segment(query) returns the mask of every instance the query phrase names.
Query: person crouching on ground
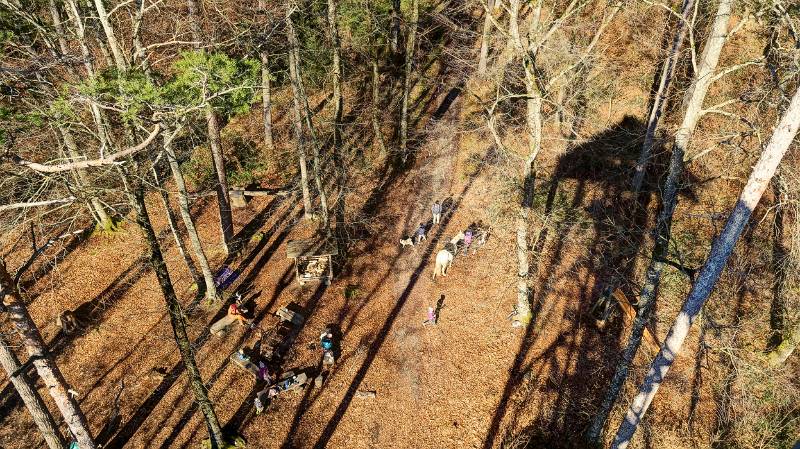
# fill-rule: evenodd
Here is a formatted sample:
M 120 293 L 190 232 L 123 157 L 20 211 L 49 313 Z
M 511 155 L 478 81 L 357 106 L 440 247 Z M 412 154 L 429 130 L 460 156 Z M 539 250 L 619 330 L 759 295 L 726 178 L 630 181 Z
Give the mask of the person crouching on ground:
M 441 218 L 442 206 L 438 200 L 436 201 L 435 201 L 431 208 L 433 217 L 433 225 L 439 224 Z
M 242 325 L 247 326 L 251 324 L 251 320 L 249 320 L 245 317 L 240 309 L 240 306 L 236 303 L 234 303 L 229 306 L 227 314 L 237 319 Z

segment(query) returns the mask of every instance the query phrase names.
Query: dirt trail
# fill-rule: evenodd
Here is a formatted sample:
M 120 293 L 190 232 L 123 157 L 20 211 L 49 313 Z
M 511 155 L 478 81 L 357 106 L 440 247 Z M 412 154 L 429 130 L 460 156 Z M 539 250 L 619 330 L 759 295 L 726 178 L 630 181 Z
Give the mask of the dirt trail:
M 452 204 L 450 188 L 453 182 L 452 176 L 457 155 L 457 142 L 453 133 L 448 131 L 454 129 L 460 107 L 460 104 L 452 104 L 448 112 L 441 119 L 430 124 L 430 135 L 442 137 L 431 142 L 427 142 L 426 147 L 419 151 L 425 156 L 418 162 L 419 168 L 416 173 L 412 188 L 416 199 L 409 202 L 409 216 L 406 227 L 412 234 L 418 225 L 424 223 L 427 229 L 427 240 L 405 251 L 398 264 L 398 269 L 393 274 L 393 294 L 397 297 L 403 296 L 405 290 L 411 288 L 409 284 L 416 271 L 421 270 L 422 286 L 415 287 L 401 313 L 400 321 L 404 324 L 398 324 L 392 331 L 395 337 L 393 344 L 410 351 L 412 356 L 404 359 L 399 369 L 403 383 L 402 387 L 408 389 L 411 396 L 417 400 L 422 399 L 423 393 L 420 379 L 429 369 L 426 362 L 427 358 L 423 356 L 425 343 L 420 335 L 422 322 L 428 307 L 435 307 L 439 297 L 435 285 L 426 285 L 427 276 L 431 275 L 435 254 L 441 247 L 440 241 L 447 239 L 448 234 L 442 232 L 447 222 L 446 217 L 439 225 L 433 225 L 432 220 L 431 206 L 436 201 Z M 448 216 L 451 211 L 445 210 L 443 215 Z

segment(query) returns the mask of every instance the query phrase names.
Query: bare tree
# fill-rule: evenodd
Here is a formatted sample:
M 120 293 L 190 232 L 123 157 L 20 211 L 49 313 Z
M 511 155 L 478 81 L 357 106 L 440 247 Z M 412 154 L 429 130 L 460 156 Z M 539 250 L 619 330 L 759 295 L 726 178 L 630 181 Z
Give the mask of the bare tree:
M 37 327 L 25 306 L 16 284 L 10 275 L 6 267 L 5 261 L 0 258 L 0 290 L 3 297 L 3 304 L 6 308 L 10 318 L 22 340 L 24 346 L 37 372 L 44 382 L 47 389 L 65 420 L 71 432 L 81 448 L 93 449 L 96 447 L 86 418 L 79 406 L 68 393 L 69 385 L 50 354 Z
M 128 64 L 121 46 L 117 38 L 113 27 L 111 23 L 109 15 L 106 10 L 103 0 L 94 0 L 94 3 L 97 14 L 97 18 L 100 22 L 104 30 L 107 42 L 113 56 L 115 64 L 119 70 L 124 71 L 128 70 Z
M 679 20 L 677 24 L 671 47 L 663 65 L 657 90 L 654 96 L 652 105 L 648 119 L 645 138 L 640 155 L 636 165 L 633 181 L 633 190 L 636 198 L 644 179 L 646 165 L 651 156 L 655 140 L 655 135 L 660 118 L 667 103 L 669 87 L 675 72 L 681 50 L 689 25 L 690 16 L 693 10 L 694 0 L 684 0 Z
M 712 291 L 744 228 L 800 127 L 800 89 L 798 89 L 752 171 L 751 175 L 719 236 L 713 243 L 709 257 L 700 271 L 693 286 L 669 332 L 661 349 L 651 364 L 639 392 L 633 400 L 617 432 L 612 445 L 612 449 L 625 449 L 629 443 L 678 353 L 693 323 Z
M 261 63 L 261 70 L 262 112 L 265 141 L 265 146 L 268 151 L 272 151 L 274 147 L 272 127 L 271 104 L 271 84 L 270 61 L 268 47 L 265 42 L 261 42 L 261 47 L 259 52 Z M 259 0 L 258 5 L 258 10 L 263 14 L 266 10 L 266 0 Z M 266 40 L 268 34 L 264 33 L 263 39 Z
M 395 56 L 400 52 L 401 16 L 402 16 L 401 9 L 401 0 L 392 0 L 391 26 L 390 35 L 390 45 L 391 51 Z
M 229 190 L 220 133 L 219 119 L 215 110 L 208 98 L 204 85 L 204 96 L 205 106 L 204 111 L 206 120 L 209 143 L 213 162 L 212 166 L 217 179 L 216 190 L 220 219 L 220 223 L 224 250 L 228 253 L 232 250 L 234 235 L 233 221 L 229 195 Z M 199 48 L 203 41 L 201 29 L 199 9 L 196 0 L 187 0 L 189 11 L 189 20 L 195 49 Z
M 419 0 L 412 0 L 411 16 L 407 25 L 407 33 L 405 55 L 403 86 L 400 123 L 400 153 L 404 162 L 405 162 L 408 156 L 408 107 L 411 85 L 411 77 L 413 70 L 413 66 L 419 15 Z
M 485 75 L 487 66 L 489 47 L 489 42 L 491 37 L 492 23 L 493 18 L 491 16 L 495 0 L 485 0 L 485 9 L 484 14 L 485 14 L 479 55 L 478 70 L 478 75 Z
M 0 362 L 7 376 L 27 408 L 45 441 L 49 449 L 65 449 L 65 442 L 52 415 L 47 408 L 38 392 L 30 383 L 26 376 L 25 371 L 13 351 L 8 345 L 3 336 L 0 334 Z
M 591 444 L 598 442 L 610 412 L 628 375 L 629 368 L 640 345 L 646 325 L 650 320 L 661 275 L 668 252 L 672 219 L 677 204 L 679 183 L 683 170 L 683 161 L 692 136 L 703 114 L 703 104 L 707 93 L 712 83 L 722 50 L 727 38 L 733 0 L 720 0 L 714 21 L 700 61 L 690 94 L 684 108 L 683 120 L 675 136 L 668 175 L 663 190 L 662 207 L 656 226 L 656 240 L 639 299 L 637 312 L 631 330 L 628 343 L 617 366 L 613 377 L 600 408 L 587 433 L 587 438 Z
M 379 25 L 373 9 L 370 2 L 368 0 L 365 4 L 371 31 L 369 34 L 370 38 L 368 42 L 371 48 L 371 52 L 369 56 L 372 70 L 371 77 L 372 92 L 371 99 L 371 119 L 375 142 L 376 140 L 381 157 L 385 157 L 387 152 L 384 136 L 381 129 L 380 88 L 381 83 L 379 65 L 381 46 L 376 36 L 379 31 Z
M 329 37 L 332 53 L 332 74 L 334 115 L 333 126 L 333 162 L 336 178 L 337 197 L 335 203 L 336 232 L 339 243 L 342 244 L 344 239 L 345 216 L 346 186 L 347 170 L 344 164 L 342 152 L 342 129 L 343 125 L 342 120 L 343 110 L 342 73 L 343 69 L 341 59 L 341 47 L 337 22 L 336 0 L 327 0 L 327 13 Z M 331 230 L 329 224 L 326 228 L 329 235 Z
M 164 151 L 177 189 L 179 210 L 191 244 L 200 267 L 205 285 L 205 291 L 206 297 L 209 301 L 213 301 L 217 299 L 218 295 L 212 271 L 190 212 L 188 194 L 185 181 L 172 146 L 172 141 L 177 133 L 177 129 L 170 134 L 164 134 Z
M 306 156 L 305 135 L 304 137 L 300 84 L 297 59 L 299 52 L 299 45 L 295 31 L 293 21 L 291 17 L 295 9 L 291 8 L 286 15 L 287 35 L 289 43 L 289 75 L 293 96 L 292 119 L 294 127 L 300 170 L 301 179 L 300 179 L 303 198 L 304 210 L 304 216 L 306 220 L 310 220 L 313 216 L 310 192 L 308 184 L 308 173 Z

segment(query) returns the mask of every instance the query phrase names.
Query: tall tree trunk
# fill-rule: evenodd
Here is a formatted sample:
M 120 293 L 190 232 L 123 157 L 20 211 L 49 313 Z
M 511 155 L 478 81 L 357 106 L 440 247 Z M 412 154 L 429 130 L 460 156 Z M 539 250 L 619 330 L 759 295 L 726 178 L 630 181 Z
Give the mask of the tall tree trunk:
M 95 9 L 98 15 L 98 19 L 102 26 L 115 63 L 118 69 L 123 72 L 127 70 L 127 62 L 119 42 L 116 38 L 114 30 L 109 18 L 102 0 L 94 0 Z
M 86 34 L 86 29 L 77 4 L 75 0 L 67 0 L 67 9 L 70 14 L 80 48 L 87 77 L 94 77 L 95 72 L 93 62 L 93 57 L 88 45 Z M 94 102 L 90 102 L 90 108 L 92 117 L 98 132 L 98 137 L 101 147 L 110 149 L 110 140 L 108 139 L 102 114 L 99 107 Z
M 155 163 L 152 168 L 155 184 L 161 198 L 166 214 L 170 230 L 176 243 L 177 248 L 187 267 L 195 284 L 200 288 L 202 278 L 188 252 L 181 236 L 179 230 L 175 213 L 170 202 L 168 194 L 164 186 L 164 182 Z
M 301 72 L 299 43 L 290 13 L 287 17 L 287 32 L 289 40 L 290 53 L 294 56 L 289 60 L 294 66 L 294 70 L 290 69 L 290 76 L 293 77 L 292 85 L 294 95 L 297 100 L 302 111 L 303 115 L 309 134 L 312 150 L 313 174 L 320 201 L 320 213 L 321 227 L 330 235 L 329 211 L 327 197 L 322 176 L 322 167 L 320 153 L 320 144 L 317 138 L 314 125 L 312 119 L 311 111 L 305 90 Z
M 145 10 L 145 0 L 135 0 L 136 12 L 133 19 L 133 34 L 132 39 L 135 52 L 132 64 L 138 64 L 141 68 L 148 78 L 152 78 L 152 71 L 151 66 L 147 57 L 145 48 L 141 38 L 141 27 Z
M 407 159 L 408 155 L 408 107 L 411 84 L 411 77 L 413 66 L 415 44 L 418 21 L 419 0 L 412 0 L 412 8 L 410 20 L 408 27 L 405 56 L 404 71 L 404 79 L 400 123 L 401 128 L 400 133 L 400 152 L 404 163 Z
M 194 223 L 190 213 L 189 200 L 185 181 L 173 149 L 171 144 L 172 136 L 168 136 L 165 132 L 164 139 L 164 149 L 175 183 L 178 194 L 178 198 L 179 210 L 198 263 L 200 267 L 205 285 L 205 292 L 206 298 L 210 301 L 215 301 L 218 297 L 218 295 L 214 281 L 214 277 Z
M 683 343 L 695 319 L 710 295 L 742 232 L 781 161 L 800 127 L 800 89 L 798 89 L 753 170 L 736 204 L 719 236 L 713 243 L 709 257 L 699 273 L 696 280 L 660 351 L 653 361 L 637 395 L 633 400 L 617 432 L 612 447 L 614 449 L 623 449 L 627 447 L 637 428 L 669 370 Z
M 184 312 L 175 293 L 156 235 L 149 218 L 145 203 L 143 189 L 139 186 L 134 188 L 131 194 L 131 205 L 136 213 L 136 220 L 148 245 L 150 264 L 155 273 L 167 306 L 175 340 L 185 367 L 194 396 L 199 408 L 204 415 L 213 448 L 222 448 L 224 443 L 222 429 L 196 363 L 194 352 L 186 330 L 186 325 Z
M 216 193 L 220 219 L 220 223 L 224 249 L 228 254 L 233 249 L 234 241 L 234 232 L 228 185 L 223 151 L 221 143 L 220 130 L 217 114 L 212 105 L 208 102 L 204 111 L 207 124 L 207 130 L 215 175 L 217 179 Z M 196 0 L 187 0 L 189 12 L 189 20 L 193 41 L 193 47 L 196 49 L 200 48 L 203 41 L 200 20 L 199 6 Z
M 203 37 L 200 21 L 201 14 L 199 5 L 197 0 L 187 0 L 187 5 L 190 19 L 189 22 L 191 32 L 193 40 L 192 45 L 193 48 L 198 49 L 203 45 Z
M 343 158 L 342 128 L 343 104 L 341 49 L 337 23 L 336 0 L 327 0 L 328 6 L 328 19 L 329 31 L 332 49 L 332 72 L 334 119 L 333 163 L 336 174 L 337 194 L 335 213 L 337 240 L 341 246 L 344 242 L 345 198 L 346 192 L 347 172 Z
M 379 64 L 380 50 L 378 42 L 372 36 L 379 32 L 379 26 L 373 10 L 369 2 L 366 3 L 368 18 L 371 30 L 370 37 L 369 46 L 373 48 L 371 56 L 372 79 L 371 114 L 371 120 L 374 134 L 374 138 L 378 145 L 379 153 L 382 158 L 387 154 L 384 136 L 381 130 L 380 116 L 381 112 L 380 107 L 380 77 Z
M 371 62 L 372 68 L 372 90 L 371 119 L 375 140 L 377 141 L 379 152 L 381 157 L 385 157 L 387 153 L 385 141 L 383 133 L 381 129 L 380 114 L 381 114 L 380 105 L 380 75 L 378 63 L 379 57 L 379 53 L 377 49 L 375 49 Z
M 489 41 L 491 37 L 492 22 L 491 17 L 492 11 L 494 4 L 494 0 L 486 0 L 486 6 L 480 50 L 479 54 L 478 71 L 478 75 L 485 75 L 487 67 L 489 48 Z
M 29 382 L 18 359 L 1 334 L 0 335 L 0 363 L 18 394 L 27 408 L 45 441 L 49 449 L 65 449 L 65 442 L 52 415 L 47 408 L 38 392 Z
M 63 26 L 60 13 L 56 4 L 54 0 L 49 0 L 48 4 L 52 19 L 54 28 L 56 32 L 57 38 L 62 54 L 66 56 L 69 53 L 66 40 Z
M 299 44 L 296 39 L 296 34 L 292 31 L 295 41 L 294 50 L 294 57 L 296 81 L 300 101 L 303 109 L 305 121 L 308 130 L 312 148 L 313 174 L 320 202 L 320 214 L 321 226 L 328 234 L 330 233 L 329 212 L 327 196 L 322 176 L 322 166 L 320 154 L 320 143 L 317 137 L 308 100 L 304 87 L 300 63 L 300 57 Z
M 518 278 L 516 311 L 512 325 L 518 327 L 527 325 L 532 317 L 530 302 L 531 291 L 530 286 L 530 269 L 527 231 L 528 227 L 529 212 L 532 207 L 535 178 L 535 165 L 538 154 L 541 148 L 542 132 L 542 118 L 541 114 L 542 98 L 537 82 L 534 66 L 527 50 L 528 45 L 521 36 L 519 29 L 519 18 L 520 0 L 511 0 L 510 5 L 509 33 L 514 47 L 523 65 L 525 74 L 526 100 L 526 128 L 528 135 L 528 155 L 525 160 L 521 175 L 523 190 L 516 220 L 516 250 L 518 262 Z M 530 20 L 537 20 L 538 14 L 533 13 Z
M 301 188 L 303 196 L 304 212 L 304 218 L 309 221 L 313 216 L 311 200 L 308 182 L 308 175 L 305 138 L 303 130 L 302 105 L 300 95 L 299 78 L 296 47 L 298 46 L 297 40 L 290 12 L 287 16 L 286 20 L 289 45 L 289 72 L 290 82 L 293 94 L 292 120 L 294 126 L 301 177 Z
M 205 111 L 206 117 L 209 141 L 213 162 L 213 167 L 217 180 L 217 184 L 216 188 L 224 250 L 228 253 L 232 250 L 234 242 L 234 234 L 232 214 L 229 196 L 229 191 L 220 134 L 220 129 L 216 112 L 210 104 L 207 104 Z
M 720 0 L 716 16 L 701 58 L 696 76 L 685 107 L 683 120 L 675 136 L 668 174 L 663 190 L 662 207 L 656 226 L 656 239 L 638 302 L 638 307 L 627 345 L 622 355 L 604 399 L 587 434 L 587 439 L 593 443 L 599 442 L 604 427 L 610 413 L 627 378 L 629 368 L 640 345 L 646 324 L 650 321 L 661 275 L 668 252 L 672 220 L 677 203 L 679 184 L 683 171 L 683 161 L 693 134 L 702 115 L 702 107 L 707 93 L 711 85 L 727 35 L 733 0 Z
M 681 17 L 676 25 L 675 35 L 671 47 L 662 67 L 659 84 L 653 100 L 652 107 L 648 118 L 645 139 L 635 169 L 632 187 L 634 198 L 638 197 L 644 178 L 647 163 L 652 155 L 658 123 L 667 103 L 669 87 L 677 65 L 683 43 L 688 29 L 691 14 L 695 0 L 684 0 L 681 12 Z
M 393 55 L 399 54 L 400 50 L 400 40 L 401 18 L 401 0 L 392 0 L 391 24 L 390 37 L 390 48 Z
M 82 449 L 96 449 L 87 420 L 77 403 L 68 393 L 69 387 L 66 380 L 48 351 L 39 331 L 36 325 L 26 309 L 16 285 L 8 272 L 4 261 L 0 258 L 0 288 L 5 294 L 3 302 L 16 329 L 20 336 L 37 372 L 44 382 L 48 391 L 65 420 L 72 434 Z
M 274 147 L 272 126 L 271 105 L 271 75 L 269 65 L 269 51 L 268 53 L 266 42 L 261 42 L 260 59 L 261 59 L 262 97 L 262 112 L 265 141 L 265 146 L 268 151 L 272 151 Z M 266 11 L 266 0 L 259 0 L 258 5 L 258 9 L 262 12 Z M 265 34 L 264 39 L 267 39 Z

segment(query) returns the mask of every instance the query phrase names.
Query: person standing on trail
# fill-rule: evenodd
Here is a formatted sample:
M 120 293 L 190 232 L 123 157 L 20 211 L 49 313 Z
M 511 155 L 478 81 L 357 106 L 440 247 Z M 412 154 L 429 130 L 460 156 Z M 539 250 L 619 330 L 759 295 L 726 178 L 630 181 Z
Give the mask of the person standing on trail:
M 442 206 L 438 200 L 433 203 L 431 210 L 433 217 L 433 225 L 439 224 L 441 218 Z
M 426 229 L 424 223 L 420 223 L 420 225 L 416 232 L 416 243 L 419 244 L 424 240 L 426 240 Z
M 464 242 L 464 255 L 467 256 L 468 252 L 473 240 L 473 230 L 469 229 L 465 231 L 463 240 Z

